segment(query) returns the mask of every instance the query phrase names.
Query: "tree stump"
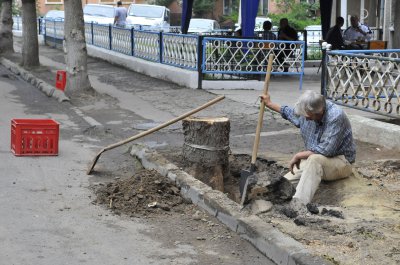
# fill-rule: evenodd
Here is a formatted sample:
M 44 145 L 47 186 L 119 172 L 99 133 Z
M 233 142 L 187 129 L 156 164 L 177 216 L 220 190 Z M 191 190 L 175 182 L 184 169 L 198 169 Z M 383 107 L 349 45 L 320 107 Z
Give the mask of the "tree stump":
M 222 191 L 224 190 L 224 184 L 223 179 L 229 175 L 229 144 L 230 122 L 228 118 L 219 117 L 221 118 L 202 118 L 190 117 L 182 121 L 184 136 L 183 154 L 184 162 L 190 166 L 190 173 L 200 180 L 209 185 L 214 189 Z

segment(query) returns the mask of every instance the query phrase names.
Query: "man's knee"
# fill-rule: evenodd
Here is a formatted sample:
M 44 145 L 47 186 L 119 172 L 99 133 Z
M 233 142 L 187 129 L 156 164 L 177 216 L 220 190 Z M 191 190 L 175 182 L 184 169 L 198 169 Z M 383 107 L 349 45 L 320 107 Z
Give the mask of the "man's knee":
M 308 163 L 313 163 L 322 164 L 322 162 L 326 159 L 327 159 L 326 157 L 320 154 L 313 154 L 309 156 L 307 160 Z

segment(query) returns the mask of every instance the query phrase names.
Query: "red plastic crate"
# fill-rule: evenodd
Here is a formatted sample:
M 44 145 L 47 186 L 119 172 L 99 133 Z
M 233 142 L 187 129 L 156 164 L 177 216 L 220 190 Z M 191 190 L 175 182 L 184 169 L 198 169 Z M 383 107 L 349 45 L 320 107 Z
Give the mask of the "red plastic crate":
M 17 156 L 53 156 L 58 155 L 59 125 L 59 123 L 51 119 L 13 119 L 11 122 L 11 151 Z

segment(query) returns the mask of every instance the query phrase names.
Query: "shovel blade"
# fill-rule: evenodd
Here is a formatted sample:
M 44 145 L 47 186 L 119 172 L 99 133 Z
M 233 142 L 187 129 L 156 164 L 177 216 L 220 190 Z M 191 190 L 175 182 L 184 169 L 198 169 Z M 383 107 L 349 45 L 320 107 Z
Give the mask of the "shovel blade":
M 253 172 L 249 170 L 242 170 L 241 173 L 240 177 L 239 186 L 240 195 L 243 196 L 243 193 L 245 189 L 246 183 L 248 179 L 254 172 Z
M 248 178 L 253 175 L 256 171 L 257 169 L 255 165 L 256 164 L 251 164 L 250 167 L 250 169 L 242 170 L 241 173 L 239 184 L 239 188 L 241 196 L 243 196 L 243 191 L 245 190 L 244 188 Z

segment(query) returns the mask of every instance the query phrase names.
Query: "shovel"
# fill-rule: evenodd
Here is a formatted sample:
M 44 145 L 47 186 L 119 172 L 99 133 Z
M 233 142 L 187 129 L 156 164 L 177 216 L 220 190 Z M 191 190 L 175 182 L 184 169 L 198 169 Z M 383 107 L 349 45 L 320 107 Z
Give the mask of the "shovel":
M 170 125 L 190 116 L 224 99 L 226 97 L 224 96 L 220 96 L 205 104 L 182 115 L 164 123 L 158 126 L 148 130 L 116 143 L 108 146 L 104 148 L 96 155 L 87 171 L 87 175 L 91 174 L 101 154 L 106 151 L 110 150 L 125 144 L 140 138 L 150 134 Z
M 245 205 L 244 204 L 246 200 L 248 184 L 249 184 L 249 180 L 256 170 L 256 162 L 259 145 L 260 135 L 263 122 L 265 104 L 262 100 L 260 107 L 260 110 L 258 120 L 253 148 L 250 169 L 248 170 L 242 170 L 240 179 L 239 186 L 241 197 L 241 205 Z M 263 93 L 267 95 L 268 91 L 269 83 L 272 69 L 273 59 L 274 55 L 270 54 L 268 59 L 268 63 L 266 75 L 264 84 L 264 88 Z

